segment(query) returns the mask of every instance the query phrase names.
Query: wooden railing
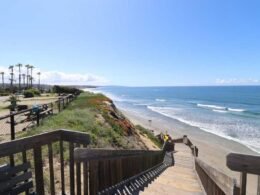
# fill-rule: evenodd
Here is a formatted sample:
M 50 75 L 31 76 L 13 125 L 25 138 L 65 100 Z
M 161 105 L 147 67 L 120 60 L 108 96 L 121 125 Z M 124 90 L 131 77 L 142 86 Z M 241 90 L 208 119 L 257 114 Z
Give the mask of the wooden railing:
M 76 96 L 75 96 L 71 94 L 66 96 L 62 97 L 55 101 L 47 104 L 41 105 L 39 105 L 38 110 L 39 111 L 34 111 L 35 108 L 32 108 L 16 112 L 11 112 L 10 114 L 3 116 L 0 117 L 0 136 L 5 136 L 10 135 L 10 140 L 14 140 L 16 137 L 16 133 L 19 131 L 23 131 L 30 127 L 37 125 L 38 126 L 40 125 L 40 121 L 46 117 L 44 116 L 50 115 L 48 114 L 58 113 L 65 109 L 70 102 L 74 100 Z M 43 109 L 44 105 L 47 105 L 48 109 Z
M 76 172 L 74 165 L 74 147 L 86 147 L 90 142 L 90 137 L 88 134 L 66 130 L 58 130 L 51 132 L 42 134 L 16 140 L 0 144 L 0 158 L 1 164 L 8 164 L 12 166 L 21 164 L 31 162 L 33 169 L 34 183 L 36 187 L 34 191 L 39 195 L 49 194 L 53 195 L 57 192 L 64 194 L 75 194 L 75 186 L 79 189 L 81 189 L 81 170 L 79 164 L 76 164 Z
M 260 156 L 256 156 L 232 153 L 227 156 L 227 166 L 233 171 L 241 172 L 240 181 L 240 186 L 241 190 L 240 195 L 246 195 L 247 185 L 247 174 L 249 174 L 258 175 L 257 188 L 257 195 L 260 195 Z
M 74 158 L 77 163 L 83 163 L 85 168 L 84 173 L 84 177 L 86 182 L 84 184 L 84 195 L 91 194 L 118 194 L 122 193 L 131 194 L 137 194 L 142 188 L 149 183 L 165 169 L 173 164 L 172 155 L 166 156 L 166 150 L 171 152 L 171 148 L 169 146 L 165 145 L 163 150 L 152 151 L 140 150 L 117 150 L 95 149 L 75 149 Z M 78 189 L 78 194 L 80 194 L 79 191 L 81 189 Z
M 236 180 L 230 177 L 216 169 L 199 159 L 198 154 L 199 152 L 197 147 L 190 141 L 186 135 L 181 138 L 173 140 L 171 141 L 174 143 L 183 143 L 189 147 L 194 157 L 194 161 L 195 169 L 200 179 L 202 185 L 203 185 L 205 193 L 209 195 L 215 194 L 222 195 L 238 195 L 240 191 L 239 187 L 237 187 L 237 185 Z

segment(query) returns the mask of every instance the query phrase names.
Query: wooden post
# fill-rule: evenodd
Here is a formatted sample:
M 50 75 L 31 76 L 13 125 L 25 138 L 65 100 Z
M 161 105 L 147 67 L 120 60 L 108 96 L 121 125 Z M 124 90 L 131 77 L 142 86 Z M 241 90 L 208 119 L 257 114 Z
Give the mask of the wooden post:
M 63 109 L 65 108 L 65 103 L 64 98 L 62 99 Z
M 258 182 L 257 191 L 257 195 L 260 195 L 260 176 L 258 174 Z
M 76 164 L 76 179 L 77 189 L 76 187 L 77 191 L 77 195 L 81 195 L 81 165 L 78 161 Z M 77 146 L 79 149 L 80 145 L 81 144 L 76 144 L 76 148 Z
M 70 195 L 74 195 L 75 193 L 75 180 L 74 176 L 75 178 L 74 162 L 74 145 L 71 141 L 69 144 L 69 158 L 70 160 L 69 165 L 70 181 Z
M 55 185 L 54 181 L 55 183 L 54 174 L 53 159 L 53 155 L 52 144 L 50 144 L 52 143 L 48 144 L 48 149 L 49 163 L 50 179 L 50 191 L 51 195 L 55 195 Z
M 61 101 L 60 100 L 62 99 L 58 99 L 58 112 L 62 111 L 61 110 L 61 104 L 60 106 Z
M 36 189 L 37 195 L 44 195 L 44 184 L 43 171 L 42 154 L 41 146 L 36 146 L 33 151 L 34 151 L 34 159 L 35 173 L 35 177 Z
M 62 195 L 65 195 L 65 189 L 64 174 L 64 159 L 63 142 L 64 141 L 60 140 L 60 159 L 61 175 L 61 187 Z
M 36 118 L 37 126 L 38 128 L 40 124 L 40 110 L 37 110 L 36 114 Z
M 247 179 L 247 173 L 246 172 L 242 172 L 240 178 L 240 184 L 241 188 L 240 191 L 240 195 L 246 195 L 246 191 Z
M 15 124 L 14 115 L 11 111 L 10 118 L 10 124 L 11 136 L 11 140 L 14 140 L 15 138 Z

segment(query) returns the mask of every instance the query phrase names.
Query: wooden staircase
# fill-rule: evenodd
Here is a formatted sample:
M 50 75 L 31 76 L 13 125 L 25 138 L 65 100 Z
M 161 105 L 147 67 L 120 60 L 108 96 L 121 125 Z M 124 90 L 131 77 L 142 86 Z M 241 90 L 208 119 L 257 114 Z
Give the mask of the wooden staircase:
M 175 165 L 167 169 L 152 183 L 147 187 L 139 194 L 144 195 L 154 195 L 158 194 L 163 195 L 203 195 L 202 187 L 201 187 L 199 179 L 194 168 L 194 158 L 189 148 L 184 144 L 176 144 L 175 147 L 176 152 L 174 155 Z

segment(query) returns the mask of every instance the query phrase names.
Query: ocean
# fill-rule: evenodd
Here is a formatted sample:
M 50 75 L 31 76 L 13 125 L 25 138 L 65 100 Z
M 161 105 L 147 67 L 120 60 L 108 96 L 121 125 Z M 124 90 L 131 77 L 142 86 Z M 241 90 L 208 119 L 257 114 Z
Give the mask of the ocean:
M 260 86 L 239 86 L 233 87 L 228 87 L 100 87 L 94 90 L 94 91 L 103 93 L 112 99 L 119 108 L 131 110 L 138 114 L 147 115 L 154 113 L 158 114 L 161 117 L 165 117 L 169 120 L 176 120 L 186 125 L 199 128 L 199 130 L 209 132 L 225 138 L 233 140 L 245 145 L 256 152 L 260 153 Z

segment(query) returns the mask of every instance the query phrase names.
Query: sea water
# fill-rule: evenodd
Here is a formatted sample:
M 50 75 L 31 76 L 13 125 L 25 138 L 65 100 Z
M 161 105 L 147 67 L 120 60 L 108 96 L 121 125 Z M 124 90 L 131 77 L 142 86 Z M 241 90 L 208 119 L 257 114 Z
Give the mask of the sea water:
M 166 117 L 169 119 L 173 119 L 190 126 L 197 127 L 202 131 L 206 131 L 226 138 L 234 140 L 243 144 L 255 151 L 260 152 L 260 86 L 238 86 L 234 87 L 102 87 L 95 89 L 95 91 L 104 93 L 112 99 L 120 107 L 133 110 L 137 113 L 144 113 L 154 112 L 158 114 L 162 117 Z

